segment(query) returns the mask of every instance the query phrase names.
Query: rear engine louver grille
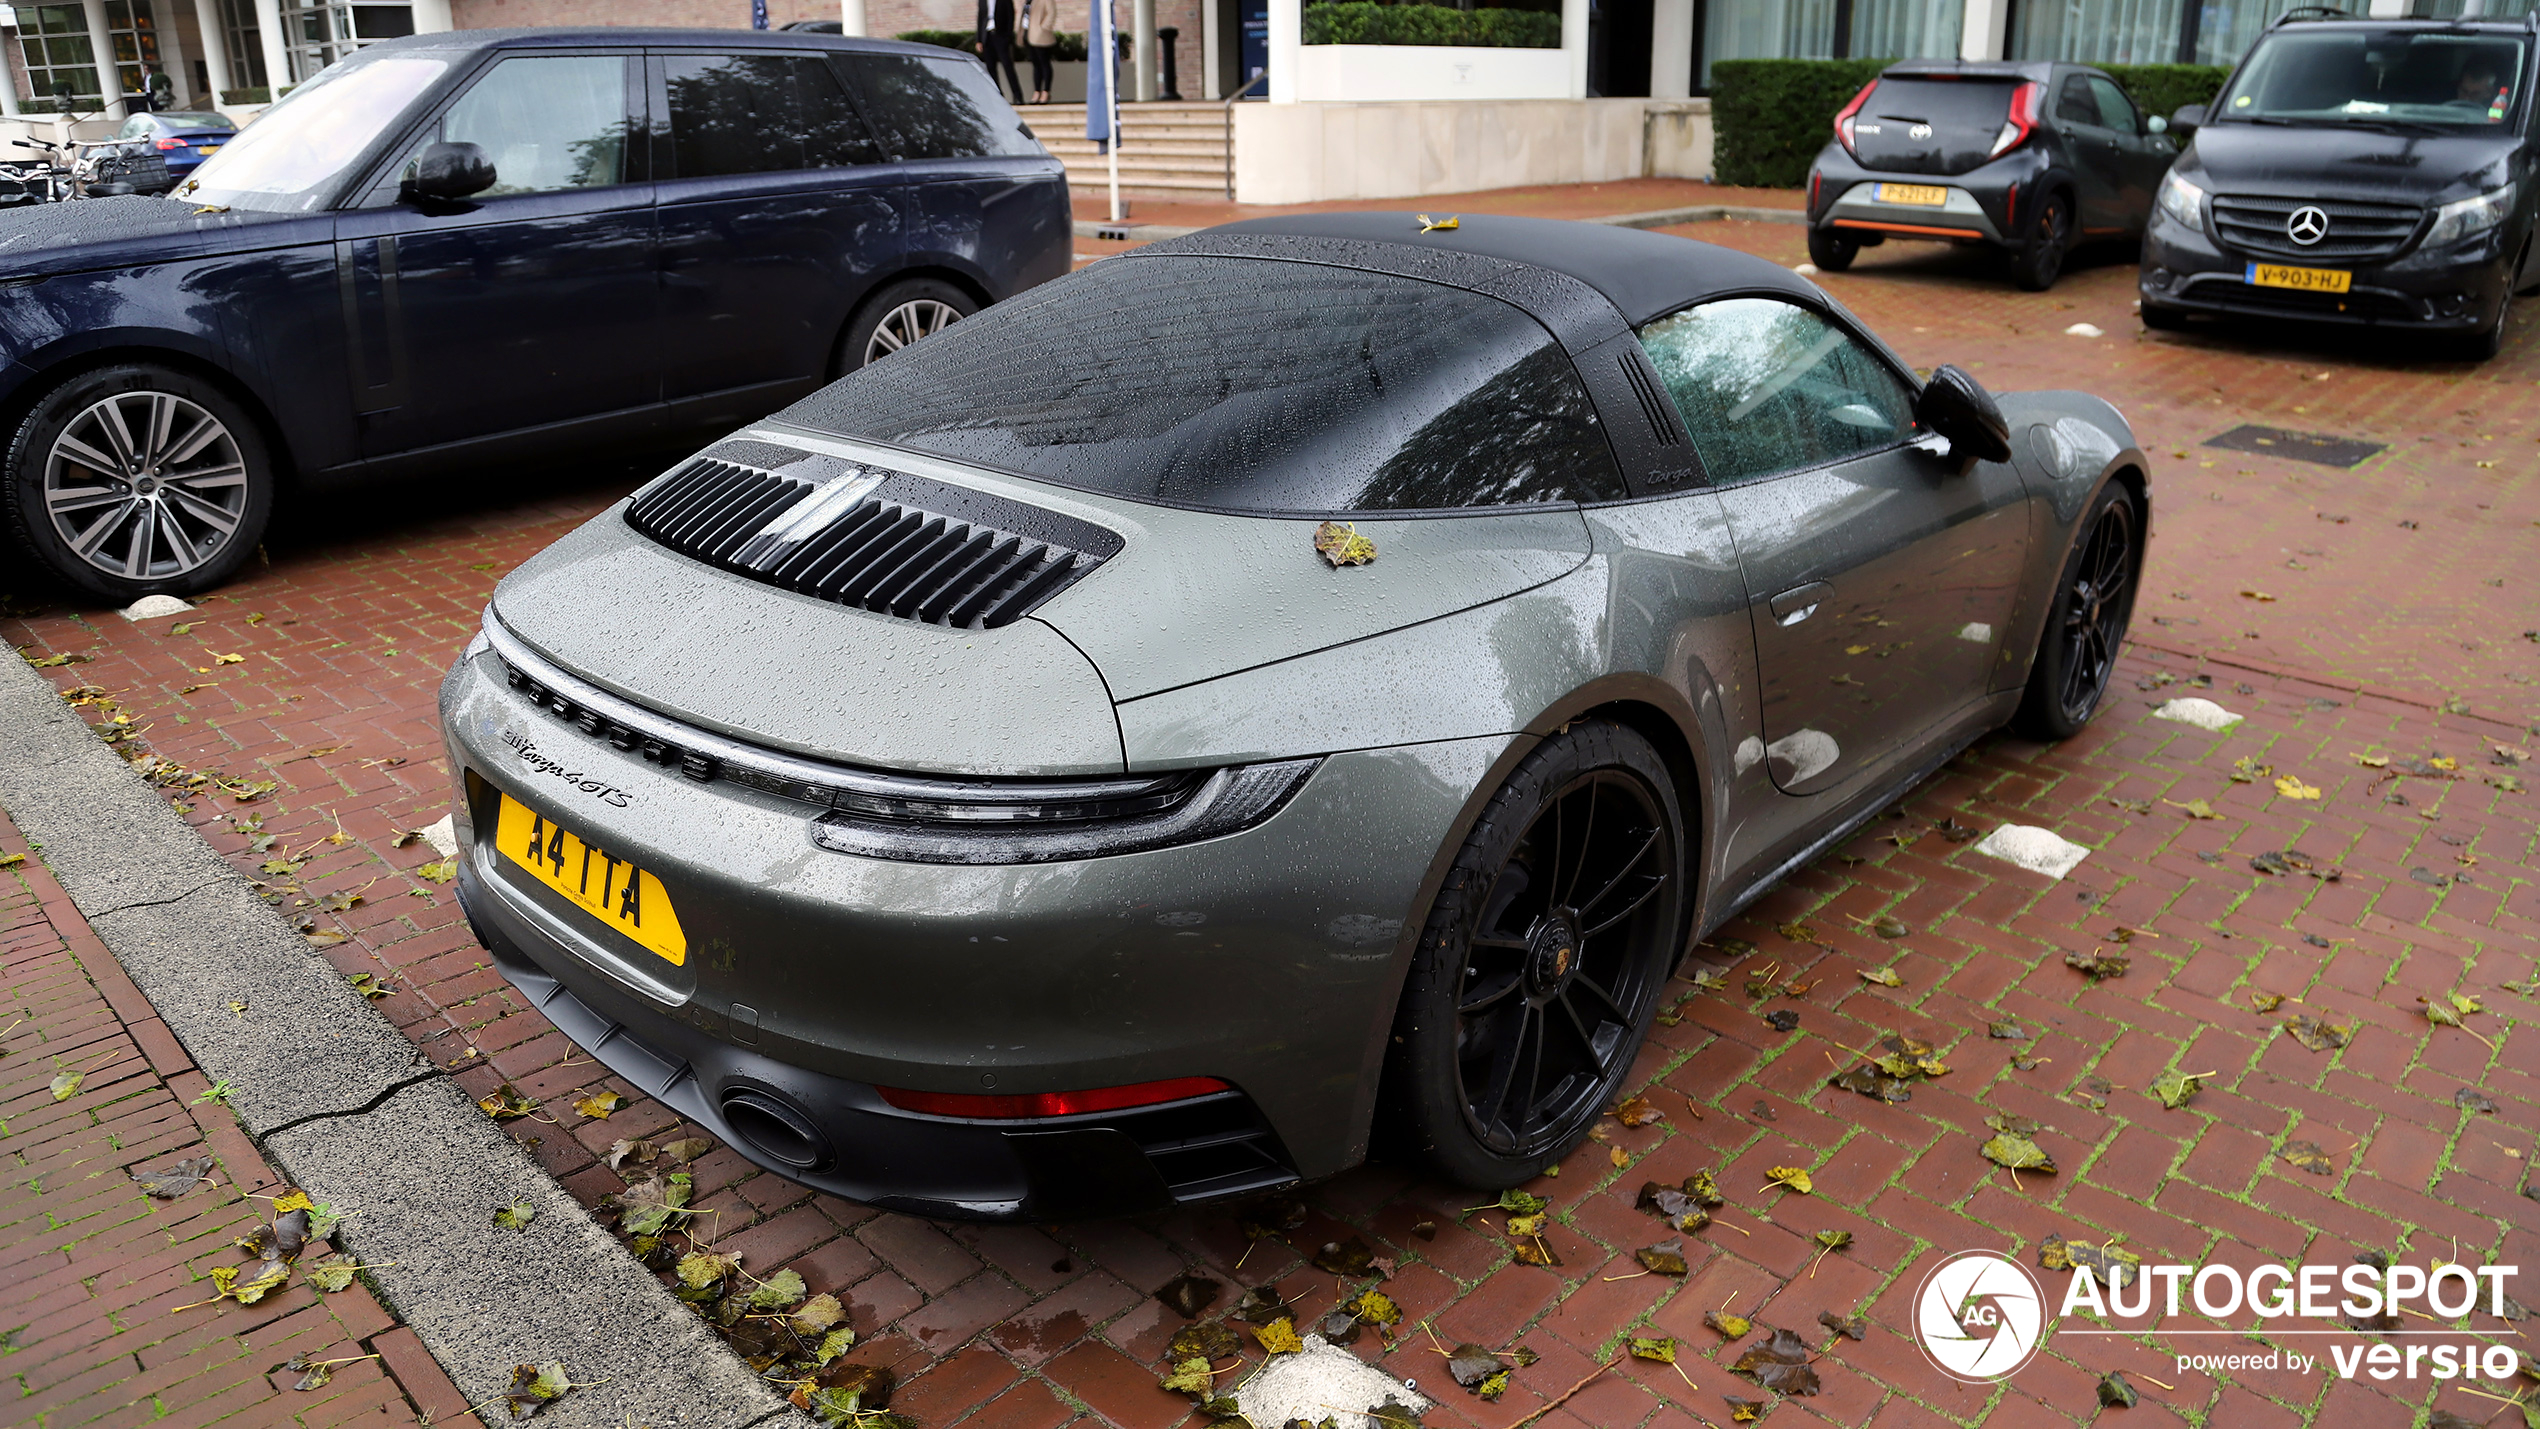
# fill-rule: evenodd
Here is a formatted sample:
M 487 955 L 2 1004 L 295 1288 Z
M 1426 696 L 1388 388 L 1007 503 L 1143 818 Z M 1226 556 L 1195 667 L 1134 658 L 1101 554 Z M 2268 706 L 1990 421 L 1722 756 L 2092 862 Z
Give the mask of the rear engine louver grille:
M 635 530 L 683 554 L 788 590 L 874 612 L 957 628 L 996 628 L 1021 618 L 1122 549 L 1119 535 L 1098 526 L 1005 498 L 921 477 L 755 442 L 731 442 L 712 449 L 639 493 L 626 515 Z

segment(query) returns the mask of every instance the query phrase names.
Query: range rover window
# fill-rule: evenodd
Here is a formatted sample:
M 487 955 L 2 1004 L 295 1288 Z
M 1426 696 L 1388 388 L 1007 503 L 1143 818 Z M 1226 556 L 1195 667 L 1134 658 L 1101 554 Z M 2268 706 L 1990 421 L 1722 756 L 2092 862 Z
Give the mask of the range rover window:
M 675 176 L 682 178 L 805 170 L 879 163 L 884 157 L 824 57 L 813 55 L 729 55 L 673 54 L 664 57 Z
M 1712 483 L 1726 484 L 1831 462 L 1903 441 L 1912 435 L 1913 392 L 1885 363 L 1845 330 L 1806 308 L 1774 299 L 1734 297 L 1700 305 L 1642 327 L 1639 337 L 1684 419 Z
M 984 68 L 976 61 L 953 54 L 938 58 L 861 52 L 844 57 L 856 77 L 863 98 L 879 125 L 897 134 L 899 158 L 906 160 L 1040 155 L 1044 152 L 1002 97 Z
M 2489 127 L 2504 124 L 2512 112 L 2525 67 L 2526 40 L 2512 36 L 2418 30 L 2339 29 L 2277 31 L 2263 38 L 2228 94 L 2214 109 L 2209 122 L 2351 124 L 2360 127 Z
M 496 182 L 481 198 L 621 184 L 626 179 L 628 60 L 622 56 L 538 56 L 505 58 L 479 77 L 445 114 L 440 129 L 443 141 L 479 144 L 496 169 Z
M 1289 514 L 1463 508 L 1621 498 L 1626 488 L 1571 360 L 1537 321 L 1500 300 L 1413 279 L 1330 266 L 1195 255 L 1113 259 L 1010 300 L 879 361 L 789 409 L 782 419 L 1117 496 L 1228 510 Z

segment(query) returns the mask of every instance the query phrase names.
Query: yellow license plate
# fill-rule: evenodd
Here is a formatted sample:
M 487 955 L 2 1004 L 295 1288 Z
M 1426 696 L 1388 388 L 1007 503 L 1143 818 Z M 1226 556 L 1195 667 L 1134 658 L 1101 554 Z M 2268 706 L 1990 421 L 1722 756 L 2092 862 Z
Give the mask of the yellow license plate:
M 1876 197 L 1880 202 L 1928 207 L 1946 206 L 1949 192 L 1945 187 L 1894 183 L 1881 183 L 1876 186 Z
M 197 146 L 197 152 L 201 154 L 209 154 L 216 151 L 223 146 L 219 144 L 206 144 Z
M 2344 294 L 2350 290 L 2351 273 L 2345 270 L 2334 270 L 2256 263 L 2251 263 L 2246 266 L 2245 280 L 2247 284 L 2325 293 Z
M 655 874 L 593 845 L 506 795 L 501 797 L 496 846 L 502 856 L 629 939 L 676 966 L 684 964 L 687 943 L 671 901 Z

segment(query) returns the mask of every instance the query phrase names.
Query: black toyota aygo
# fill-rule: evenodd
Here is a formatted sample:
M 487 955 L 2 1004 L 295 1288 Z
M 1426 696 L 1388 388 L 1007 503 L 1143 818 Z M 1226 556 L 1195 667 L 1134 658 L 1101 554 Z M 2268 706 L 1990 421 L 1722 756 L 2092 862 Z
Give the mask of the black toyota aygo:
M 2503 22 L 2320 18 L 2298 13 L 2270 27 L 2242 60 L 2213 106 L 2182 106 L 2169 127 L 2193 138 L 2161 184 L 2142 252 L 2141 318 L 2149 329 L 2178 329 L 2194 314 L 2240 314 L 2408 329 L 2439 335 L 2469 358 L 2484 360 L 2500 350 L 2513 295 L 2533 281 L 2535 186 L 2531 91 L 2540 43 L 2540 17 Z

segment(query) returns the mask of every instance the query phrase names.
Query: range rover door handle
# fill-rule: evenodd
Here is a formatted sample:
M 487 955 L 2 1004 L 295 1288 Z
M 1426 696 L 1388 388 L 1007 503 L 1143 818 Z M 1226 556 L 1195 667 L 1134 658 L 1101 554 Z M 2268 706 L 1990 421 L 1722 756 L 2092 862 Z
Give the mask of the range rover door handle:
M 1831 585 L 1825 582 L 1813 582 L 1783 592 L 1772 597 L 1767 605 L 1778 623 L 1784 626 L 1795 625 L 1812 615 L 1817 607 L 1831 592 Z

